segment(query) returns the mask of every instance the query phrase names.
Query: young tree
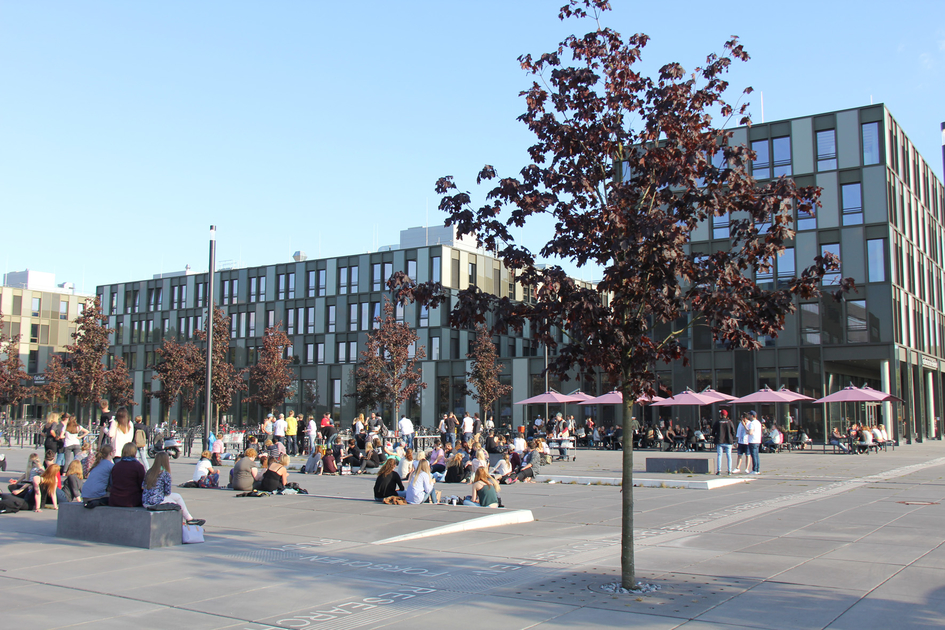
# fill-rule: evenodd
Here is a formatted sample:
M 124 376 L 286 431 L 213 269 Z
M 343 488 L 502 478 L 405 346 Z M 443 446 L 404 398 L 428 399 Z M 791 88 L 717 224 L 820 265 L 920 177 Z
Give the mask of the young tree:
M 137 404 L 134 400 L 134 386 L 126 365 L 123 358 L 117 358 L 112 369 L 106 371 L 105 376 L 105 390 L 110 401 L 112 407 L 117 408 L 122 406 L 130 408 Z
M 70 383 L 70 371 L 69 367 L 65 365 L 60 355 L 54 354 L 49 357 L 44 373 L 44 382 L 37 392 L 38 397 L 42 400 L 49 406 L 56 405 L 61 399 L 69 394 L 71 386 Z
M 759 183 L 749 175 L 750 148 L 731 144 L 732 132 L 724 128 L 731 116 L 742 115 L 741 124 L 750 124 L 744 105 L 737 107 L 727 102 L 725 75 L 733 59 L 745 61 L 749 57 L 735 38 L 725 44 L 724 55 L 709 54 L 705 64 L 688 74 L 678 62 L 663 65 L 654 79 L 643 75 L 636 67 L 649 38 L 641 33 L 625 38 L 599 24 L 583 37 L 569 36 L 555 50 L 536 59 L 527 54 L 518 61 L 536 79 L 524 93 L 526 110 L 519 118 L 537 138 L 528 151 L 532 161 L 517 176 L 498 179 L 481 208 L 472 208 L 470 194 L 458 190 L 451 177 L 440 178 L 436 186 L 448 224 L 456 226 L 459 235 L 474 234 L 485 249 L 495 252 L 535 296 L 534 303 L 520 304 L 481 293 L 475 286 L 460 292 L 450 317 L 454 327 L 484 321 L 484 312 L 492 311 L 496 330 L 522 330 L 527 324 L 534 339 L 556 350 L 549 368 L 565 379 L 573 368 L 584 373 L 605 372 L 624 394 L 624 435 L 631 435 L 631 407 L 637 396 L 654 392 L 654 365 L 686 359 L 687 349 L 679 339 L 688 328 L 699 324 L 733 348 L 757 349 L 759 335 L 777 336 L 798 298 L 815 298 L 825 272 L 838 269 L 835 256 L 815 257 L 813 264 L 779 290 L 767 290 L 754 283 L 752 271 L 768 271 L 793 235 L 793 210 L 818 204 L 819 189 L 798 187 L 788 178 Z M 635 588 L 633 549 L 632 439 L 624 439 L 623 459 L 621 582 L 624 588 Z M 730 247 L 719 251 L 690 247 L 691 232 L 714 216 L 730 216 Z M 537 253 L 515 242 L 511 228 L 529 225 L 538 217 L 551 217 L 556 229 Z M 419 300 L 435 307 L 447 297 L 437 285 L 415 286 L 401 273 L 389 281 L 401 300 Z M 574 281 L 558 266 L 539 267 L 537 256 L 596 268 L 603 278 L 595 287 Z M 559 12 L 560 19 L 599 17 L 610 7 L 606 0 L 573 0 Z M 477 178 L 479 184 L 497 179 L 495 168 L 486 165 Z M 840 283 L 838 293 L 853 286 L 848 278 Z M 567 333 L 562 344 L 556 342 L 556 329 Z
M 285 402 L 294 381 L 292 368 L 288 367 L 293 364 L 292 359 L 285 356 L 287 348 L 293 346 L 287 335 L 280 329 L 281 323 L 277 323 L 275 327 L 266 329 L 259 355 L 259 362 L 250 368 L 249 374 L 250 382 L 255 389 L 256 394 L 244 398 L 242 402 L 255 402 L 272 413 Z
M 65 348 L 70 358 L 66 363 L 68 368 L 69 392 L 74 395 L 83 406 L 90 407 L 108 394 L 106 385 L 108 377 L 104 360 L 109 348 L 109 335 L 115 331 L 107 326 L 108 318 L 102 312 L 99 297 L 86 299 L 84 311 L 74 320 L 76 331 L 71 335 L 75 342 Z
M 230 317 L 225 315 L 224 310 L 214 306 L 213 313 L 213 332 L 211 400 L 215 410 L 215 424 L 218 430 L 220 413 L 229 409 L 232 404 L 233 396 L 239 392 L 246 390 L 248 386 L 245 378 L 248 370 L 237 370 L 229 360 L 230 324 Z M 206 351 L 201 353 L 202 369 L 200 373 L 200 380 L 196 383 L 197 391 L 205 391 L 206 385 Z M 202 331 L 197 331 L 196 336 L 199 341 L 206 341 L 207 337 L 206 327 Z
M 180 342 L 170 338 L 164 340 L 156 352 L 160 359 L 153 368 L 154 372 L 152 379 L 160 382 L 161 390 L 147 392 L 148 397 L 160 400 L 164 409 L 164 421 L 168 420 L 171 407 L 179 399 L 183 407 L 188 413 L 193 410 L 198 392 L 196 384 L 205 380 L 205 358 L 201 350 L 191 342 Z
M 0 360 L 0 406 L 10 405 L 14 411 L 20 402 L 33 394 L 34 388 L 26 383 L 30 381 L 30 377 L 24 368 L 20 355 L 19 344 L 21 336 L 19 334 L 7 336 L 3 326 L 3 314 L 0 310 L 0 355 L 4 355 Z
M 387 403 L 392 405 L 393 423 L 397 422 L 396 416 L 402 404 L 427 386 L 422 380 L 422 375 L 416 362 L 425 358 L 425 347 L 416 345 L 419 338 L 407 323 L 396 321 L 394 304 L 388 300 L 384 306 L 384 317 L 375 319 L 381 325 L 368 334 L 365 348 L 360 354 L 360 361 L 355 371 L 356 385 L 355 395 L 359 409 L 371 409 Z M 411 357 L 411 347 L 417 348 Z
M 492 409 L 492 405 L 503 396 L 509 394 L 512 390 L 511 385 L 505 385 L 500 382 L 500 374 L 504 367 L 497 359 L 497 355 L 491 332 L 483 323 L 478 323 L 476 329 L 476 341 L 472 351 L 467 354 L 468 358 L 472 360 L 472 369 L 467 374 L 467 382 L 473 385 L 474 389 L 467 388 L 467 394 L 471 395 L 479 405 L 485 419 Z

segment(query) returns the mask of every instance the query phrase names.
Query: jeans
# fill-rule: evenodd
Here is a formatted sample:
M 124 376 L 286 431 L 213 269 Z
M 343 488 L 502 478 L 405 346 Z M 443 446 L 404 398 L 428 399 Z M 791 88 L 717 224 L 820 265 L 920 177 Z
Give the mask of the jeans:
M 451 445 L 451 446 L 455 446 L 456 436 L 455 432 L 449 432 L 448 435 L 448 440 Z
M 137 458 L 142 464 L 147 471 L 150 467 L 147 457 L 147 448 L 137 448 Z
M 286 442 L 287 454 L 294 456 L 298 455 L 297 435 L 286 435 Z
M 732 462 L 731 460 L 732 444 L 716 444 L 717 452 L 717 471 L 721 472 L 723 470 L 722 465 L 722 456 L 724 451 L 727 461 L 727 470 L 729 474 L 732 472 Z
M 414 433 L 403 433 L 402 436 L 407 448 L 414 449 Z
M 473 433 L 471 432 L 464 432 L 463 437 L 464 441 L 468 443 L 470 443 L 471 442 L 473 437 Z
M 76 459 L 82 453 L 81 445 L 72 445 L 64 448 L 64 464 L 62 465 L 63 473 L 73 459 Z
M 748 443 L 749 453 L 752 459 L 752 471 L 756 473 L 760 472 L 759 451 L 759 443 Z

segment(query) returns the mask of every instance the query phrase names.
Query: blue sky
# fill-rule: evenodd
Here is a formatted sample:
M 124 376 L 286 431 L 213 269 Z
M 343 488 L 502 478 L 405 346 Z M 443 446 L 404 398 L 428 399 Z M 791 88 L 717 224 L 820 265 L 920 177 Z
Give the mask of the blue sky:
M 518 94 L 529 82 L 516 60 L 520 54 L 550 52 L 566 34 L 591 30 L 591 22 L 557 21 L 557 9 L 565 0 L 529 1 L 327 3 L 310 1 L 27 2 L 0 0 L 0 207 L 4 221 L 3 271 L 38 269 L 93 292 L 95 285 L 147 278 L 160 271 L 207 268 L 208 225 L 218 225 L 218 260 L 257 265 L 286 261 L 300 248 L 312 258 L 365 252 L 397 241 L 402 227 L 443 224 L 433 186 L 438 176 L 452 175 L 469 191 L 482 164 L 494 164 L 501 175 L 515 173 L 526 164 L 530 136 L 516 118 L 524 109 Z M 884 101 L 941 179 L 942 169 L 940 124 L 945 117 L 945 5 L 941 1 L 875 2 L 799 2 L 778 6 L 676 2 L 670 14 L 665 3 L 617 1 L 603 22 L 626 35 L 642 31 L 653 38 L 643 57 L 650 71 L 671 60 L 692 68 L 737 33 L 753 60 L 735 66 L 729 77 L 734 89 L 752 86 L 752 118 L 760 120 L 760 91 L 768 121 Z M 538 226 L 518 236 L 535 247 L 546 236 Z

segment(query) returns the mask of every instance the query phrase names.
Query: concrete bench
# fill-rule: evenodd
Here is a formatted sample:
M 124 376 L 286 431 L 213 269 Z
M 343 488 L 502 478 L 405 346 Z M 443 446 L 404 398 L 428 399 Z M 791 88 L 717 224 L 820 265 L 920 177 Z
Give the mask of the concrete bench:
M 182 518 L 180 511 L 150 511 L 144 508 L 126 508 L 102 506 L 91 509 L 86 509 L 82 503 L 73 502 L 59 504 L 56 537 L 141 548 L 156 548 L 182 544 Z
M 651 473 L 676 473 L 709 474 L 715 472 L 716 462 L 715 457 L 646 457 L 646 472 Z

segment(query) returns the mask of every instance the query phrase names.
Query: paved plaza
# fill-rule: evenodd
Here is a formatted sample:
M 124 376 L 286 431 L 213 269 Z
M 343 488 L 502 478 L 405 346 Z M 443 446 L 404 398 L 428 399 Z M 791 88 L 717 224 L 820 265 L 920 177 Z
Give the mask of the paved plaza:
M 502 498 L 509 510 L 529 510 L 534 521 L 432 536 L 423 533 L 502 511 L 450 506 L 384 506 L 371 501 L 373 476 L 334 477 L 290 476 L 312 494 L 239 499 L 231 491 L 180 489 L 195 516 L 207 519 L 206 544 L 147 550 L 55 539 L 56 511 L 0 515 L 0 603 L 7 628 L 246 628 L 544 628 L 622 627 L 703 630 L 737 627 L 850 629 L 943 627 L 945 613 L 945 443 L 931 442 L 863 456 L 824 454 L 821 450 L 762 455 L 763 474 L 740 483 L 704 490 L 663 487 L 635 487 L 636 560 L 639 580 L 660 587 L 646 595 L 612 595 L 599 589 L 619 576 L 620 487 L 583 481 L 619 477 L 619 452 L 578 450 L 577 461 L 542 467 L 543 478 L 581 477 L 583 482 L 503 486 Z M 636 477 L 672 483 L 716 476 L 644 474 L 644 458 L 656 451 L 635 452 Z M 194 460 L 180 459 L 172 467 L 176 483 L 189 479 Z M 11 470 L 21 470 L 29 450 L 4 449 Z M 466 494 L 464 486 L 440 485 L 445 494 Z M 382 542 L 396 536 L 420 536 L 398 542 Z

